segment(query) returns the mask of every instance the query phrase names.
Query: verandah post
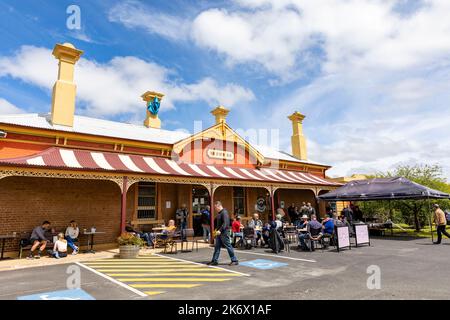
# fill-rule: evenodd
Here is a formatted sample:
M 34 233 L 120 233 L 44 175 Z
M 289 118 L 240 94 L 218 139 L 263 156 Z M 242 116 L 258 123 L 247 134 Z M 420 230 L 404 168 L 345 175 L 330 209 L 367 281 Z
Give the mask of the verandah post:
M 214 187 L 211 183 L 210 192 L 210 238 L 210 244 L 214 244 Z
M 126 220 L 126 207 L 127 187 L 127 177 L 125 176 L 124 175 L 123 179 L 121 197 L 121 223 L 120 228 L 122 234 L 125 230 Z

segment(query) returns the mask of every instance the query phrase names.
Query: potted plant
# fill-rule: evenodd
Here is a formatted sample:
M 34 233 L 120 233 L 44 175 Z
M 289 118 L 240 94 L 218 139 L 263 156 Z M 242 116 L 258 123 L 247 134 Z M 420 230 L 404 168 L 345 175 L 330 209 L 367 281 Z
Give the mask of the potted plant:
M 140 238 L 133 234 L 124 232 L 117 239 L 119 246 L 120 259 L 130 259 L 137 258 L 139 254 L 140 248 L 144 245 L 144 241 Z

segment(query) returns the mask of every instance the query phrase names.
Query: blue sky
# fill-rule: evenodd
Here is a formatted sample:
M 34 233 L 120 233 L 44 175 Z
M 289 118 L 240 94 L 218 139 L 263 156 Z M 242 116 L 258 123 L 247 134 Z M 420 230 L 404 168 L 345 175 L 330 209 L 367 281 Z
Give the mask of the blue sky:
M 450 177 L 450 133 L 448 124 L 450 119 L 450 20 L 450 2 L 443 0 L 327 0 L 321 1 L 287 0 L 180 1 L 46 1 L 31 0 L 13 1 L 3 0 L 0 7 L 0 113 L 25 112 L 49 112 L 51 88 L 56 78 L 57 64 L 50 51 L 56 43 L 70 42 L 85 52 L 76 69 L 78 114 L 127 122 L 142 123 L 146 108 L 139 96 L 147 89 L 165 93 L 160 116 L 164 128 L 193 130 L 193 121 L 200 120 L 205 128 L 214 123 L 209 111 L 220 103 L 231 109 L 228 121 L 234 129 L 279 130 L 279 141 L 266 140 L 264 134 L 258 136 L 257 144 L 269 144 L 289 152 L 291 129 L 287 116 L 297 109 L 307 116 L 304 124 L 310 159 L 334 166 L 329 175 L 336 176 L 387 170 L 399 164 L 430 163 L 443 165 L 445 176 Z M 81 13 L 81 30 L 71 30 L 66 27 L 67 7 L 73 4 L 79 6 Z

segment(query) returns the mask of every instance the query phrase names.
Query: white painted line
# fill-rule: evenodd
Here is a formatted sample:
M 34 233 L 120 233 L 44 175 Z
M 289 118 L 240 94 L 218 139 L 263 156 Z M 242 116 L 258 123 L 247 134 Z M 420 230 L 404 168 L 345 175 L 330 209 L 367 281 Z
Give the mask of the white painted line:
M 307 262 L 315 263 L 318 261 L 312 260 L 297 258 L 282 256 L 278 256 L 280 255 L 275 256 L 271 254 L 267 254 L 259 253 L 244 251 L 236 251 L 239 253 L 253 254 L 256 255 L 267 256 L 273 258 L 279 258 L 293 260 Z M 222 248 L 222 249 L 220 250 L 225 251 L 227 250 Z M 212 247 L 211 249 L 213 249 Z
M 176 260 L 180 261 L 189 262 L 196 265 L 200 265 L 200 266 L 213 268 L 222 270 L 233 273 L 239 274 L 245 276 L 251 276 L 248 274 L 242 273 L 237 271 L 231 270 L 216 266 L 210 266 L 200 263 L 194 262 L 187 260 L 170 257 L 154 253 L 153 255 L 164 257 L 169 259 Z
M 129 290 L 138 295 L 142 297 L 146 297 L 148 296 L 144 293 L 125 284 L 112 278 L 93 269 L 79 262 L 74 262 L 78 265 L 102 277 L 124 288 Z

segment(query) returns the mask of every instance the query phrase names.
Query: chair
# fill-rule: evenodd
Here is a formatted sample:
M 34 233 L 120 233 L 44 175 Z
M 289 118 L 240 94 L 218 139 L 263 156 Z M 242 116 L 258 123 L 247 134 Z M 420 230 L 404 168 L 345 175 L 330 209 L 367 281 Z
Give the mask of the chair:
M 247 249 L 249 248 L 256 247 L 256 237 L 254 228 L 248 227 L 243 228 L 244 244 Z M 250 245 L 249 246 L 248 241 L 250 241 Z
M 244 245 L 244 237 L 242 232 L 242 236 L 240 235 L 236 235 L 234 232 L 233 235 L 233 244 L 236 249 L 238 245 L 242 248 Z M 239 239 L 237 242 L 236 239 L 239 238 Z
M 181 245 L 182 245 L 181 250 L 183 253 L 183 242 L 185 242 L 186 242 L 186 248 L 188 248 L 189 238 L 191 238 L 192 246 L 191 252 L 192 251 L 194 250 L 194 242 L 196 246 L 196 251 L 198 251 L 198 241 L 195 237 L 194 229 L 185 229 L 184 232 L 184 241 L 182 238 Z
M 311 228 L 310 231 L 310 235 L 309 239 L 308 239 L 310 243 L 309 248 L 312 253 L 313 242 L 321 245 L 321 248 L 322 252 L 324 248 L 323 244 L 323 240 L 321 232 L 322 231 L 321 227 L 320 229 L 315 229 Z

